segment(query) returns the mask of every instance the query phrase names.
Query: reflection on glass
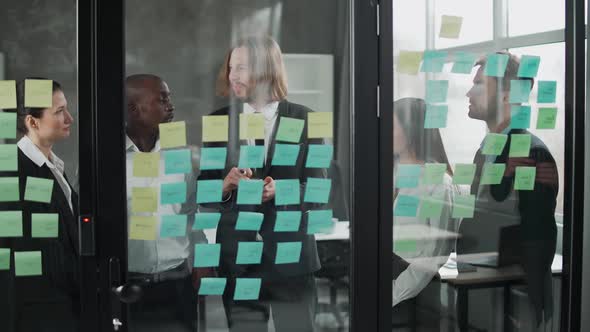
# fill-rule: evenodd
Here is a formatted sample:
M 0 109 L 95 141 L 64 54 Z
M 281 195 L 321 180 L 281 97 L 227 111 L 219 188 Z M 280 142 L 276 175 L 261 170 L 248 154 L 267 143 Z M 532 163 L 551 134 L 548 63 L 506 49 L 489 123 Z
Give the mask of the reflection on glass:
M 509 0 L 508 3 L 508 31 L 510 36 L 516 36 L 542 32 L 561 29 L 565 29 L 565 2 L 559 1 L 551 1 L 545 2 L 540 7 L 538 1 L 530 0 Z

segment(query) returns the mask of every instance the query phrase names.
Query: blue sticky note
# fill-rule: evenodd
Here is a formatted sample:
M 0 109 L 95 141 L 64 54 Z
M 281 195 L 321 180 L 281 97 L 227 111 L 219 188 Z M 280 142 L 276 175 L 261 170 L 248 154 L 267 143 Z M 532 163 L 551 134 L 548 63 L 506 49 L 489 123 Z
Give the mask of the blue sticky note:
M 187 215 L 164 215 L 161 217 L 160 238 L 175 237 L 182 237 L 186 235 L 187 227 Z
M 395 180 L 394 180 L 396 188 L 414 188 L 418 186 L 420 178 L 422 166 L 418 164 L 398 164 L 395 176 Z
M 300 144 L 276 144 L 272 161 L 272 166 L 295 166 L 300 150 Z
M 200 286 L 199 288 L 198 295 L 223 295 L 227 282 L 227 278 L 201 278 Z
M 311 210 L 307 212 L 308 217 L 307 224 L 307 234 L 327 233 L 331 233 L 334 227 L 334 224 L 332 220 L 333 214 L 333 210 Z
M 215 267 L 219 266 L 220 258 L 221 244 L 195 244 L 194 261 L 194 267 Z
M 504 77 L 507 66 L 510 57 L 506 54 L 499 54 L 495 53 L 488 55 L 484 70 L 484 75 L 488 76 L 499 77 Z
M 186 182 L 180 182 L 176 183 L 165 183 L 161 184 L 160 200 L 160 204 L 164 205 L 165 204 L 178 204 L 185 203 L 186 201 L 187 186 Z
M 217 147 L 215 148 L 204 148 L 201 150 L 200 167 L 201 170 L 207 170 L 224 169 L 226 161 L 227 153 L 227 148 L 223 147 Z
M 187 149 L 183 149 L 181 150 L 172 150 L 164 151 L 165 165 L 165 174 L 180 174 L 189 173 L 192 171 L 191 156 L 191 150 Z
M 242 204 L 257 205 L 261 204 L 262 200 L 262 196 L 264 184 L 263 180 L 255 180 L 243 179 L 239 181 L 238 187 L 237 200 L 237 204 Z
M 428 129 L 437 128 L 445 128 L 447 125 L 448 105 L 432 105 L 428 104 L 426 110 L 425 117 L 424 128 Z
M 540 63 L 540 56 L 523 55 L 520 60 L 519 70 L 517 76 L 527 78 L 533 78 L 537 76 L 538 71 Z
M 528 103 L 531 90 L 531 80 L 511 80 L 510 87 L 510 94 L 509 103 Z
M 538 97 L 537 99 L 538 103 L 555 103 L 556 101 L 556 94 L 557 82 L 555 81 L 539 81 L 538 84 Z
M 221 213 L 215 212 L 209 213 L 199 213 L 195 214 L 195 220 L 193 226 L 193 230 L 209 229 L 213 229 L 217 228 L 219 222 L 221 217 Z
M 511 120 L 510 127 L 513 129 L 526 129 L 530 127 L 531 117 L 531 107 L 526 105 L 524 106 L 516 105 L 512 105 L 511 110 Z
M 277 211 L 276 216 L 274 231 L 277 232 L 295 232 L 299 230 L 300 223 L 302 215 L 302 211 Z
M 261 228 L 264 217 L 263 213 L 239 211 L 238 217 L 235 228 L 236 230 L 253 231 L 257 231 Z
M 394 216 L 403 217 L 415 217 L 417 214 L 418 208 L 420 201 L 419 197 L 412 196 L 406 195 L 398 195 L 395 204 L 394 212 Z
M 234 294 L 234 300 L 257 300 L 259 297 L 260 290 L 262 282 L 261 278 L 236 278 L 236 284 Z
M 300 183 L 298 179 L 291 179 L 287 180 L 275 180 L 275 205 L 285 205 L 300 204 Z
M 463 74 L 470 74 L 473 69 L 475 63 L 478 56 L 474 53 L 461 51 L 457 51 L 454 56 L 455 60 L 451 71 L 452 73 Z
M 263 246 L 263 242 L 238 242 L 238 247 L 236 260 L 236 264 L 260 264 L 262 256 Z
M 305 188 L 304 202 L 319 203 L 327 203 L 329 199 L 331 186 L 331 179 L 313 178 L 308 178 L 306 183 Z
M 445 103 L 447 99 L 448 90 L 449 84 L 448 80 L 428 80 L 426 86 L 426 103 Z
M 424 52 L 423 59 L 423 63 L 420 71 L 423 72 L 438 73 L 442 72 L 448 53 L 445 51 L 440 51 L 428 50 Z
M 223 184 L 223 180 L 201 180 L 197 182 L 197 198 L 196 196 L 197 203 L 210 203 L 221 202 L 222 198 Z
M 264 153 L 265 151 L 264 146 L 252 146 L 246 145 L 240 147 L 240 153 L 238 167 L 241 168 L 262 168 L 264 161 Z
M 302 242 L 278 242 L 277 245 L 275 264 L 284 264 L 297 263 L 300 261 L 300 257 L 302 248 Z
M 333 145 L 328 145 L 310 144 L 308 147 L 308 152 L 305 166 L 308 168 L 329 168 L 333 157 Z

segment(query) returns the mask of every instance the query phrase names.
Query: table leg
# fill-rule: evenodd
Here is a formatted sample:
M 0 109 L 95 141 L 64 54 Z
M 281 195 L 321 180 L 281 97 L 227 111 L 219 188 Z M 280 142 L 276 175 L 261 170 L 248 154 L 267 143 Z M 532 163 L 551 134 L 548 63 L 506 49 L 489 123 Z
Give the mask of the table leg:
M 469 322 L 468 317 L 468 290 L 460 286 L 457 290 L 457 318 L 460 332 L 468 331 Z
M 511 301 L 511 288 L 509 284 L 508 284 L 504 286 L 504 290 L 503 301 L 504 302 L 503 306 L 504 324 L 503 322 L 504 331 L 507 332 L 511 331 L 510 311 Z
M 199 311 L 198 318 L 199 322 L 198 323 L 198 328 L 200 332 L 204 332 L 207 330 L 206 317 L 206 307 L 205 296 L 198 296 L 198 313 Z

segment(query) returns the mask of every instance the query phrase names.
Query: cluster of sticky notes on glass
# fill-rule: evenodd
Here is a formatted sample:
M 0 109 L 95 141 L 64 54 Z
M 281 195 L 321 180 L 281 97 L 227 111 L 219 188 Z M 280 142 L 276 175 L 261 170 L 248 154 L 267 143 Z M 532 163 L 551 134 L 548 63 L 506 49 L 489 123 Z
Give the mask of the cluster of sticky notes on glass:
M 475 63 L 477 59 L 477 55 L 475 53 L 462 51 L 459 51 L 454 54 L 454 61 L 453 66 L 451 70 L 452 73 L 463 74 L 470 74 L 472 71 Z
M 333 112 L 311 112 L 307 114 L 308 120 L 308 138 L 333 138 Z
M 31 234 L 32 238 L 57 238 L 59 229 L 58 214 L 52 213 L 31 213 Z
M 22 211 L 0 211 L 0 237 L 23 237 L 23 224 Z
M 278 128 L 276 134 L 276 140 L 285 142 L 294 143 L 299 143 L 302 135 L 303 129 L 305 124 L 305 120 L 287 117 L 281 117 L 277 120 L 279 121 Z
M 493 185 L 500 184 L 504 175 L 506 167 L 505 163 L 485 163 L 482 170 L 482 176 L 481 174 L 480 184 L 485 185 Z
M 523 166 L 519 166 L 515 168 L 515 174 L 514 189 L 517 190 L 529 191 L 534 190 L 535 179 L 536 175 L 536 168 L 534 167 Z
M 300 183 L 298 179 L 285 179 L 281 180 L 275 180 L 275 205 L 291 205 L 300 203 Z
M 212 229 L 216 229 L 221 218 L 221 213 L 217 212 L 203 212 L 195 214 L 195 218 L 193 226 L 193 230 Z
M 446 103 L 447 99 L 449 84 L 449 80 L 428 80 L 426 83 L 426 103 Z
M 532 81 L 530 80 L 511 80 L 510 86 L 509 99 L 509 103 L 528 103 L 532 85 L 531 87 Z
M 305 187 L 304 202 L 317 203 L 328 203 L 331 187 L 331 179 L 315 178 L 308 178 Z
M 272 166 L 294 166 L 296 163 L 299 155 L 300 149 L 300 144 L 275 144 L 274 154 L 272 158 Z
M 0 112 L 0 138 L 8 138 L 12 139 L 16 138 L 16 122 L 17 118 L 16 113 L 10 112 Z
M 332 220 L 333 214 L 333 210 L 312 210 L 307 212 L 307 234 L 331 233 L 334 227 L 334 223 Z
M 202 142 L 228 142 L 229 123 L 229 119 L 227 115 L 214 115 L 210 116 L 202 116 Z
M 309 144 L 308 147 L 308 153 L 305 167 L 310 168 L 329 168 L 333 155 L 334 150 L 333 145 L 329 145 Z
M 197 203 L 212 203 L 221 202 L 222 198 L 223 186 L 223 180 L 198 180 L 197 183 L 197 193 L 196 197 Z
M 539 108 L 537 118 L 537 124 L 536 129 L 555 129 L 556 126 L 557 114 L 558 109 L 555 107 L 551 107 L 549 108 Z
M 186 202 L 187 186 L 186 182 L 178 182 L 174 183 L 162 183 L 160 191 L 160 204 L 164 205 L 167 204 L 181 204 Z
M 444 205 L 445 200 L 443 195 L 437 195 L 435 196 L 426 196 L 421 198 L 420 202 L 419 212 L 418 216 L 423 219 L 430 218 L 438 218 L 441 216 Z
M 531 134 L 512 134 L 510 138 L 510 142 L 509 157 L 528 157 L 530 153 L 531 141 Z
M 448 109 L 448 105 L 435 105 L 427 104 L 424 122 L 424 128 L 428 129 L 437 128 L 445 128 L 447 125 Z
M 454 197 L 453 205 L 452 218 L 472 218 L 474 214 L 475 206 L 475 199 L 476 201 L 475 195 L 458 195 Z
M 201 170 L 209 170 L 224 169 L 227 156 L 227 148 L 223 147 L 215 147 L 211 148 L 204 148 L 201 150 L 200 167 Z
M 133 155 L 133 177 L 159 177 L 160 153 L 158 152 L 148 153 L 138 152 Z
M 198 295 L 223 295 L 227 282 L 227 278 L 201 278 L 200 286 L 199 288 Z
M 236 281 L 233 300 L 256 300 L 259 298 L 262 281 L 260 278 L 236 278 Z
M 186 235 L 187 229 L 188 215 L 161 215 L 160 232 L 160 238 L 178 237 L 182 237 Z
M 515 129 L 526 129 L 530 127 L 531 117 L 531 107 L 527 105 L 511 105 L 511 117 L 510 128 Z
M 302 216 L 302 211 L 277 211 L 276 216 L 274 232 L 295 232 L 299 230 L 301 220 Z
M 158 207 L 158 192 L 157 188 L 147 187 L 133 187 L 131 191 L 132 191 L 132 200 L 131 204 L 133 213 L 152 212 L 156 212 Z
M 238 213 L 238 217 L 235 228 L 236 230 L 245 231 L 259 231 L 261 227 L 264 218 L 264 214 L 256 212 L 251 212 L 241 211 Z
M 27 201 L 32 201 L 36 202 L 49 203 L 51 200 L 54 182 L 54 180 L 50 179 L 41 178 L 33 177 L 26 177 L 26 183 L 24 199 Z
M 418 74 L 423 57 L 423 52 L 413 51 L 407 51 L 401 50 L 397 58 L 397 69 L 398 73 L 413 75 L 417 75 Z
M 484 70 L 484 75 L 488 76 L 497 77 L 504 77 L 507 66 L 509 59 L 509 54 L 504 54 L 494 53 L 488 55 Z
M 422 184 L 427 185 L 431 185 L 442 184 L 445 172 L 446 172 L 447 168 L 446 164 L 438 163 L 425 163 L 424 174 L 422 181 Z
M 152 241 L 156 239 L 158 231 L 157 227 L 158 223 L 155 216 L 131 216 L 129 223 L 129 239 L 136 240 Z
M 5 270 L 9 270 L 10 268 L 11 249 L 9 248 L 0 248 L 0 271 Z
M 420 71 L 423 72 L 434 73 L 438 73 L 442 72 L 445 63 L 449 52 L 444 51 L 426 50 L 423 55 L 423 62 Z
M 165 161 L 165 175 L 174 174 L 180 174 L 189 173 L 192 171 L 191 154 L 191 149 L 181 149 L 179 150 L 169 150 L 163 152 Z
M 241 140 L 252 139 L 265 139 L 265 122 L 264 115 L 260 113 L 248 114 L 243 113 L 239 115 L 239 135 Z
M 30 276 L 42 276 L 42 255 L 41 251 L 23 251 L 21 252 L 14 252 L 15 276 L 19 277 Z
M 236 264 L 260 264 L 262 257 L 263 246 L 263 242 L 255 241 L 257 242 L 238 242 L 238 247 L 236 259 Z
M 0 109 L 17 109 L 16 85 L 16 81 L 12 80 L 0 80 Z
M 476 170 L 476 164 L 456 164 L 455 169 L 453 175 L 453 184 L 464 185 L 471 185 L 474 179 L 475 174 Z
M 439 32 L 439 37 L 442 38 L 455 39 L 459 38 L 462 26 L 463 18 L 459 16 L 442 15 L 441 22 L 441 26 Z
M 261 168 L 264 163 L 264 158 L 265 150 L 264 146 L 256 146 L 244 145 L 240 147 L 240 154 L 239 158 L 238 167 L 243 168 Z
M 193 267 L 215 267 L 219 266 L 220 260 L 221 248 L 221 244 L 195 244 L 194 259 Z
M 537 103 L 555 103 L 556 99 L 556 95 L 557 83 L 556 81 L 538 81 L 538 88 Z
M 257 205 L 261 204 L 262 200 L 262 196 L 264 185 L 263 180 L 241 179 L 238 184 L 237 204 L 250 205 Z
M 171 148 L 183 146 L 187 146 L 186 139 L 186 125 L 184 121 L 175 122 L 163 123 L 159 124 L 160 144 L 161 148 Z
M 394 216 L 403 217 L 416 217 L 420 201 L 419 197 L 408 195 L 398 195 L 395 201 L 394 212 Z
M 419 184 L 420 178 L 422 170 L 422 166 L 418 164 L 399 164 L 395 176 L 395 188 L 416 188 Z
M 16 144 L 0 144 L 0 171 L 15 171 L 18 169 L 17 146 Z
M 0 177 L 0 201 L 4 202 L 11 201 L 18 201 L 20 193 L 19 190 L 19 177 Z
M 297 263 L 300 261 L 300 257 L 302 248 L 302 242 L 278 242 L 277 245 L 277 249 L 276 253 L 275 264 L 284 264 Z
M 533 78 L 537 76 L 541 58 L 538 56 L 526 55 L 521 56 L 517 77 L 529 78 Z
M 50 108 L 52 105 L 52 86 L 53 82 L 51 80 L 27 79 L 25 82 L 25 98 L 24 102 L 26 107 L 45 108 Z
M 500 155 L 505 147 L 508 137 L 507 135 L 503 134 L 489 133 L 486 137 L 484 142 L 484 146 L 482 150 L 482 155 Z

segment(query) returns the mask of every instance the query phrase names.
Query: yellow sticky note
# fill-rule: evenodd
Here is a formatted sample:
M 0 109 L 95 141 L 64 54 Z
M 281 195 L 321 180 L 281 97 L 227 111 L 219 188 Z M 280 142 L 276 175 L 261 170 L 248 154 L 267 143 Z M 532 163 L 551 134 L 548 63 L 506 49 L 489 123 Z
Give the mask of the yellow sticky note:
M 2 80 L 0 83 L 0 109 L 17 109 L 16 94 L 16 82 L 13 80 Z
M 131 216 L 129 226 L 129 239 L 136 240 L 156 240 L 157 232 L 157 222 L 156 217 L 152 216 Z
M 186 126 L 184 121 L 177 122 L 163 123 L 159 125 L 160 139 L 160 144 L 161 148 L 171 148 L 183 146 L 187 146 L 186 139 Z
M 148 212 L 157 212 L 158 200 L 157 188 L 147 187 L 132 187 L 132 200 L 131 204 L 133 213 Z
M 313 112 L 308 114 L 308 138 L 333 138 L 333 112 Z
M 249 139 L 265 139 L 265 120 L 263 114 L 245 114 L 241 113 L 239 119 L 240 123 L 239 130 L 240 139 L 244 140 Z
M 423 52 L 409 51 L 400 51 L 398 56 L 397 69 L 398 73 L 408 74 L 413 75 L 417 75 L 419 71 L 420 66 L 423 56 Z
M 453 16 L 443 15 L 441 21 L 441 26 L 439 34 L 439 38 L 446 38 L 455 39 L 459 38 L 462 26 L 463 18 L 459 16 Z
M 133 156 L 133 177 L 158 177 L 159 173 L 160 156 L 160 152 L 148 153 L 137 152 Z
M 52 106 L 52 80 L 37 80 L 29 79 L 25 81 L 25 107 L 29 107 L 48 108 Z
M 229 120 L 228 115 L 220 115 L 218 116 L 203 116 L 202 121 L 202 142 L 228 142 Z

